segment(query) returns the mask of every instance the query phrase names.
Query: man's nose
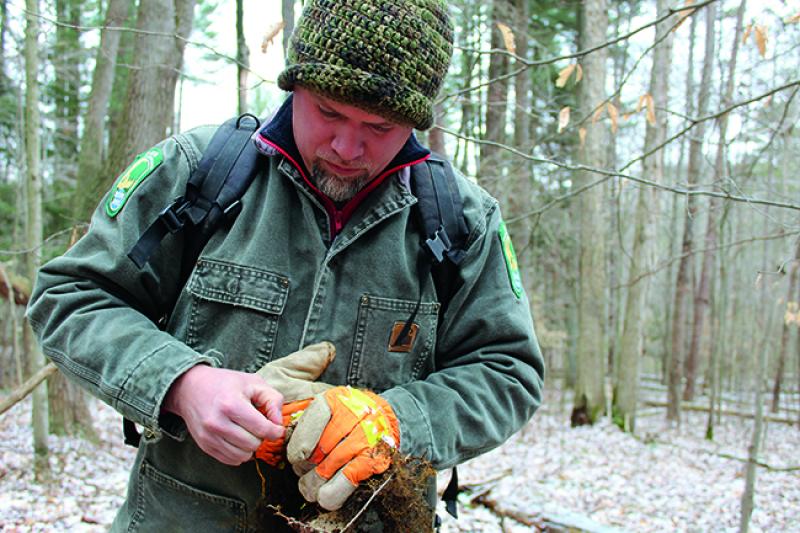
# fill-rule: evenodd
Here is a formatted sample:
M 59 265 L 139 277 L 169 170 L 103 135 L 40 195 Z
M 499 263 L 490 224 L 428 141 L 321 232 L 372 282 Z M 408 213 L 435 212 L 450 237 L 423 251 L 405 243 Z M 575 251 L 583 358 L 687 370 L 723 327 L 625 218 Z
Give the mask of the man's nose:
M 362 156 L 364 152 L 363 140 L 360 134 L 352 128 L 348 127 L 337 128 L 331 143 L 331 147 L 342 161 L 352 161 Z

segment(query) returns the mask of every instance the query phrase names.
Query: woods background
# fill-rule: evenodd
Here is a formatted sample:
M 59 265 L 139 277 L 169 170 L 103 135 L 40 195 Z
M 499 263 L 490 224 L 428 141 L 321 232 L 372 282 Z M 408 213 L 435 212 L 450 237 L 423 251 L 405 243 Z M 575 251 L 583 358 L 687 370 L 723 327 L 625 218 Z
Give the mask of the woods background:
M 590 424 L 607 415 L 624 431 L 634 431 L 641 410 L 680 424 L 686 410 L 707 411 L 706 436 L 711 440 L 721 414 L 753 421 L 747 477 L 751 500 L 763 418 L 800 427 L 800 281 L 800 177 L 799 173 L 800 8 L 795 2 L 707 0 L 703 2 L 619 1 L 457 0 L 449 3 L 455 27 L 456 55 L 436 107 L 436 126 L 421 137 L 499 199 L 516 248 L 548 370 L 547 388 L 568 393 L 572 425 Z M 189 123 L 201 124 L 248 111 L 264 116 L 282 97 L 274 82 L 301 2 L 201 0 L 0 0 L 0 279 L 0 388 L 10 393 L 46 364 L 31 338 L 22 314 L 39 264 L 62 252 L 86 230 L 91 212 L 117 176 L 137 154 Z M 37 452 L 47 451 L 47 433 L 93 435 L 92 419 L 82 394 L 56 374 L 34 392 L 33 425 Z M 262 55 L 274 58 L 258 71 L 248 66 Z M 191 91 L 218 95 L 191 104 Z M 742 501 L 743 528 L 751 508 L 746 493 Z M 255 26 L 259 38 L 248 40 L 244 25 Z

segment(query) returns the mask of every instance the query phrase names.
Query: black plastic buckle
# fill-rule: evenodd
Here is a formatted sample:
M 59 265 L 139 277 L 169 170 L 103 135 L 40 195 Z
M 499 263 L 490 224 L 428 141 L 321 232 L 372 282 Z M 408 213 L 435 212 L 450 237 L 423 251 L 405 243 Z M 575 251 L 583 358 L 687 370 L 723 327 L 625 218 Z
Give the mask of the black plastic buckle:
M 191 204 L 191 203 L 183 197 L 178 197 L 168 206 L 159 213 L 158 217 L 164 224 L 169 233 L 174 234 L 181 230 L 185 225 L 186 221 L 182 215 Z
M 425 239 L 425 244 L 436 260 L 437 262 L 442 263 L 444 260 L 445 254 L 450 251 L 452 245 L 446 232 L 441 225 L 432 238 Z

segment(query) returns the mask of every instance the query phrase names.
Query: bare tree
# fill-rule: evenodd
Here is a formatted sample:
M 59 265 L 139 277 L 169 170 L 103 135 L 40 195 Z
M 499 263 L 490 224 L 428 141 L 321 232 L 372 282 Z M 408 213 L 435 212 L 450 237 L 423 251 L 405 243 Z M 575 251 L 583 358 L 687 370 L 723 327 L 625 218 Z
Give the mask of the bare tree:
M 110 148 L 109 167 L 120 169 L 132 160 L 134 156 L 164 138 L 173 122 L 176 83 L 182 67 L 184 47 L 192 28 L 194 0 L 141 0 L 138 7 L 137 28 L 140 32 L 136 37 L 134 52 L 134 67 L 130 73 L 122 122 L 127 134 L 119 137 Z
M 40 127 L 38 70 L 39 66 L 39 0 L 26 0 L 25 59 L 25 146 L 26 150 L 27 188 L 26 244 L 29 251 L 26 255 L 27 273 L 29 279 L 34 279 L 41 263 L 42 227 L 42 178 L 40 157 Z M 48 418 L 47 385 L 43 383 L 33 391 L 33 402 L 32 421 L 35 457 L 35 474 L 38 480 L 46 479 L 49 473 L 48 458 Z M 25 334 L 25 344 L 31 372 L 35 373 L 45 366 L 44 356 L 37 345 L 29 325 L 26 321 Z
M 653 233 L 650 221 L 656 201 L 652 187 L 639 186 L 634 223 L 633 246 L 628 274 L 631 281 L 628 288 L 624 322 L 616 368 L 616 379 L 614 391 L 614 409 L 623 430 L 631 431 L 635 430 L 635 421 L 640 362 L 643 338 L 642 330 L 644 305 L 649 279 L 640 279 L 643 272 L 649 270 L 650 254 L 648 244 L 652 241 Z M 644 151 L 649 153 L 666 139 L 668 121 L 666 113 L 655 114 L 655 109 L 662 110 L 668 108 L 668 94 L 673 34 L 671 30 L 673 20 L 669 18 L 657 27 L 649 92 L 653 102 L 649 104 Z M 644 160 L 644 173 L 654 182 L 662 182 L 664 165 L 664 149 L 655 152 Z M 664 15 L 670 7 L 666 0 L 657 0 L 657 11 L 659 16 Z
M 605 407 L 605 356 L 606 352 L 605 311 L 601 306 L 605 299 L 606 280 L 605 269 L 605 222 L 602 207 L 604 195 L 601 187 L 594 187 L 583 192 L 576 203 L 580 228 L 577 360 L 577 372 L 575 388 L 575 401 L 571 417 L 573 425 L 592 423 L 601 415 Z M 583 61 L 584 81 L 579 85 L 578 103 L 580 112 L 586 113 L 605 100 L 605 69 L 606 49 L 602 48 L 584 57 Z M 608 19 L 605 0 L 587 0 L 581 4 L 580 49 L 587 49 L 605 42 Z M 585 144 L 579 151 L 578 160 L 585 165 L 602 168 L 606 153 L 604 128 L 598 123 L 588 132 Z M 574 187 L 579 188 L 595 180 L 597 176 L 587 171 L 580 171 L 575 174 Z
M 687 200 L 687 205 L 682 243 L 682 254 L 679 262 L 673 310 L 671 351 L 669 355 L 668 390 L 668 402 L 667 419 L 679 422 L 681 394 L 683 357 L 687 323 L 686 308 L 686 300 L 690 291 L 691 252 L 693 245 L 694 219 L 697 214 L 696 198 L 690 195 Z M 716 4 L 712 3 L 705 8 L 706 24 L 705 47 L 701 81 L 698 98 L 697 115 L 702 117 L 707 113 L 715 51 L 715 32 Z M 699 182 L 700 166 L 703 160 L 703 140 L 705 133 L 705 122 L 700 122 L 690 141 L 687 177 L 687 187 L 691 188 Z

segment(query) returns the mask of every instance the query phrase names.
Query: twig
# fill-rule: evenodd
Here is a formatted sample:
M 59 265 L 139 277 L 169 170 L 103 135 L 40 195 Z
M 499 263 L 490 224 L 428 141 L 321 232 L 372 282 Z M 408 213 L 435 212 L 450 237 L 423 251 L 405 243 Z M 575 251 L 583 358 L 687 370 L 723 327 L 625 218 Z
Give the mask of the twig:
M 354 523 L 365 511 L 369 506 L 374 499 L 380 492 L 393 478 L 395 474 L 390 474 L 387 478 L 373 493 L 370 497 L 362 507 L 344 527 L 340 532 L 343 533 L 349 529 Z

